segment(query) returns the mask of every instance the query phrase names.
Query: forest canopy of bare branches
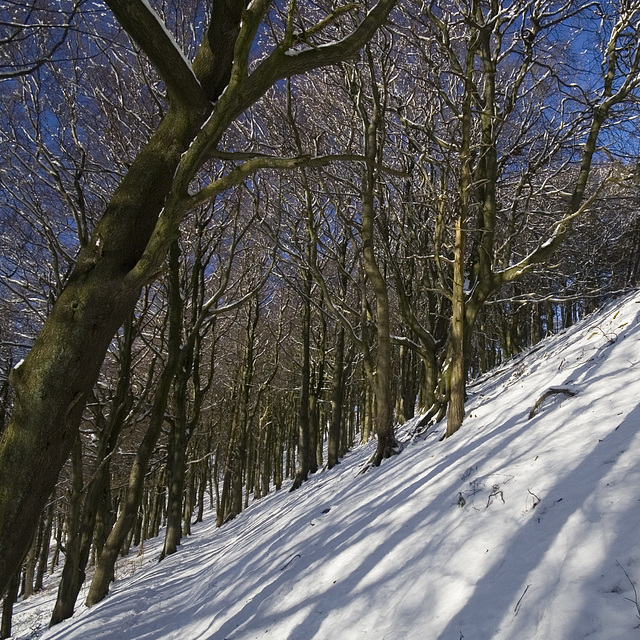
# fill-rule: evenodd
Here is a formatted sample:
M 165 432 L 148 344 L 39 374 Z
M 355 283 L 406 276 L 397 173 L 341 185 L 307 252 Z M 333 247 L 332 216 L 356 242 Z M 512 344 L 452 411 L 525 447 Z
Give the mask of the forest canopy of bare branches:
M 107 594 L 118 555 L 166 526 L 163 556 L 174 552 L 206 509 L 215 509 L 219 526 L 290 477 L 297 488 L 322 466 L 333 467 L 355 442 L 378 438 L 371 468 L 400 451 L 394 426 L 420 413 L 422 430 L 446 418 L 448 437 L 463 427 L 466 383 L 598 307 L 605 299 L 637 286 L 640 257 L 638 107 L 640 76 L 640 1 L 591 2 L 524 0 L 381 0 L 363 3 L 173 0 L 31 0 L 0 2 L 0 563 L 0 592 L 6 595 L 2 637 L 10 635 L 10 607 L 19 589 L 27 595 L 41 587 L 45 571 L 65 560 L 52 624 L 72 615 L 89 562 L 96 566 L 87 602 L 94 605 Z

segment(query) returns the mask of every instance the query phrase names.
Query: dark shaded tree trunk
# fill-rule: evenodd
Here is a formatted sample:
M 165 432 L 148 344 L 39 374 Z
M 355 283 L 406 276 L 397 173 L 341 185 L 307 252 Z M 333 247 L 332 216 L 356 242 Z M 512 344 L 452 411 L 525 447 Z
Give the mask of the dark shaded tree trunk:
M 291 490 L 297 489 L 307 479 L 311 465 L 311 446 L 309 406 L 310 388 L 310 334 L 311 312 L 310 298 L 311 292 L 311 272 L 307 271 L 305 278 L 305 283 L 302 303 L 303 307 L 302 322 L 302 360 L 300 382 L 300 396 L 298 418 L 298 448 L 297 452 L 298 464 L 295 478 Z
M 317 472 L 318 468 L 322 465 L 323 443 L 323 435 L 320 422 L 320 402 L 324 385 L 325 374 L 326 348 L 326 322 L 323 314 L 320 318 L 321 327 L 320 350 L 318 361 L 317 370 L 310 385 L 309 402 L 310 454 L 310 463 L 309 472 L 313 474 Z
M 176 416 L 172 428 L 170 439 L 168 473 L 169 480 L 168 489 L 167 516 L 167 523 L 164 546 L 160 557 L 161 561 L 166 555 L 170 555 L 176 552 L 182 536 L 182 512 L 185 481 L 187 436 L 185 432 L 186 426 L 182 420 Z M 178 409 L 175 413 L 180 413 Z
M 340 441 L 342 422 L 344 394 L 344 381 L 343 377 L 345 334 L 345 329 L 341 326 L 338 330 L 336 341 L 332 376 L 331 399 L 331 413 L 328 436 L 328 468 L 332 468 L 339 462 Z
M 400 358 L 399 389 L 396 414 L 399 423 L 403 423 L 414 417 L 416 402 L 417 390 L 416 371 L 414 363 L 413 351 L 402 345 L 400 348 Z
M 56 519 L 57 525 L 56 524 L 55 538 L 54 536 L 55 542 L 54 551 L 52 555 L 51 561 L 49 565 L 49 575 L 53 575 L 56 567 L 58 566 L 60 553 L 62 544 L 63 526 L 63 518 L 60 514 Z
M 365 125 L 365 154 L 367 161 L 364 171 L 362 183 L 362 224 L 361 231 L 364 268 L 373 289 L 376 303 L 377 345 L 375 371 L 369 374 L 375 392 L 377 449 L 370 462 L 377 467 L 382 461 L 398 452 L 398 443 L 395 437 L 393 407 L 391 356 L 391 324 L 389 300 L 386 280 L 380 269 L 375 250 L 375 208 L 374 199 L 377 175 L 376 167 L 378 156 L 378 128 L 380 124 L 379 97 L 374 85 L 374 111 L 370 121 L 362 108 L 361 112 Z
M 42 534 L 42 522 L 37 534 L 34 538 L 33 542 L 26 557 L 23 569 L 22 586 L 21 594 L 25 600 L 34 594 L 34 587 L 35 573 L 38 555 L 38 547 L 40 543 L 40 539 Z
M 10 581 L 6 592 L 2 601 L 2 616 L 0 624 L 0 638 L 4 640 L 11 637 L 13 608 L 14 605 L 17 600 L 19 587 L 19 575 L 15 575 Z
M 206 449 L 207 453 L 204 459 L 198 465 L 198 477 L 197 500 L 197 513 L 195 521 L 198 522 L 202 522 L 204 514 L 204 501 L 209 477 L 210 477 L 211 462 L 209 452 L 212 442 L 212 436 L 209 434 L 207 441 Z
M 54 516 L 55 502 L 52 496 L 51 503 L 47 509 L 44 521 L 42 540 L 40 548 L 38 563 L 33 591 L 37 592 L 41 590 L 43 585 L 44 576 L 47 570 L 47 566 L 49 555 Z
M 82 446 L 79 435 L 73 447 L 71 461 L 71 488 L 68 500 L 68 508 L 66 520 L 67 526 L 67 537 L 65 547 L 65 561 L 50 625 L 65 619 L 64 614 L 70 607 L 72 612 L 75 600 L 69 605 L 70 595 L 69 595 L 78 581 L 84 579 L 84 575 L 78 576 L 78 564 L 82 508 L 81 501 L 83 485 L 82 468 Z

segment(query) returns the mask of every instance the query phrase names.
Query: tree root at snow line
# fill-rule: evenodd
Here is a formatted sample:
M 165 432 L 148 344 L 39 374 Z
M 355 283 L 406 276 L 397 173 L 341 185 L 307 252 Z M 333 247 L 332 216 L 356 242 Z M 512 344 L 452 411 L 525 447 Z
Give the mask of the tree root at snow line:
M 364 466 L 358 471 L 357 475 L 362 475 L 372 468 L 381 465 L 382 460 L 399 454 L 403 450 L 403 446 L 401 442 L 394 438 L 391 444 L 382 450 L 378 448 Z
M 416 438 L 424 434 L 432 427 L 442 420 L 446 414 L 447 404 L 446 402 L 436 402 L 419 420 L 408 434 L 410 439 Z

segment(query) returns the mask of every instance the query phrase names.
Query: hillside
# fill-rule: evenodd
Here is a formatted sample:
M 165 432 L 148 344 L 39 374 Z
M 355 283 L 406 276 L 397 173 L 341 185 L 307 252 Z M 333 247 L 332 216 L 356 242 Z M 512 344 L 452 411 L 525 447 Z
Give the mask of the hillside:
M 419 437 L 411 437 L 412 423 L 400 429 L 405 451 L 373 471 L 357 475 L 374 448 L 372 443 L 354 449 L 335 470 L 314 475 L 298 492 L 290 493 L 285 489 L 253 504 L 231 523 L 216 531 L 213 516 L 197 527 L 175 555 L 156 563 L 159 547 L 147 544 L 135 575 L 115 582 L 108 598 L 90 611 L 80 606 L 74 618 L 42 635 L 47 640 L 200 640 L 291 639 L 479 640 L 640 639 L 640 609 L 632 583 L 640 580 L 640 293 L 620 300 L 481 379 L 470 387 L 466 422 L 456 437 L 440 442 L 443 425 Z M 35 610 L 34 599 L 16 607 L 17 623 Z M 530 410 L 545 391 L 555 388 L 529 420 Z

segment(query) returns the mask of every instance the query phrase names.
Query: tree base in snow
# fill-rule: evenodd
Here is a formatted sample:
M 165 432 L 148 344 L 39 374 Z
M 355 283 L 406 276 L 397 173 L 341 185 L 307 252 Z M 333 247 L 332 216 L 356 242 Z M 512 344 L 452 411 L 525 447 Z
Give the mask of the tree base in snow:
M 375 452 L 365 465 L 358 473 L 359 476 L 367 472 L 370 468 L 379 466 L 383 460 L 399 454 L 403 449 L 403 445 L 395 438 L 387 439 L 386 444 L 381 444 L 380 439 L 378 442 L 378 446 Z

